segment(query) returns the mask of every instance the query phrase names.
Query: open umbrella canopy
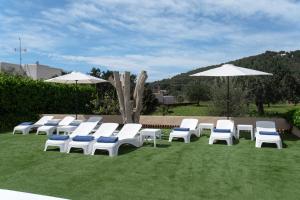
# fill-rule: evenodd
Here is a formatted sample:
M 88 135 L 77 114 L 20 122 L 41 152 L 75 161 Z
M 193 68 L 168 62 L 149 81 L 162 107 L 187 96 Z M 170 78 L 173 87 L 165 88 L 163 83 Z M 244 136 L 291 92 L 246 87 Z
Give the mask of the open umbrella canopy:
M 56 77 L 51 79 L 45 80 L 45 82 L 51 82 L 67 84 L 72 84 L 76 83 L 81 84 L 94 84 L 103 82 L 107 82 L 106 80 L 92 76 L 83 73 L 77 72 L 72 72 L 72 73 Z
M 201 72 L 191 75 L 189 76 L 201 76 L 220 77 L 226 77 L 227 79 L 227 117 L 228 119 L 230 114 L 229 111 L 229 77 L 240 76 L 245 76 L 264 75 L 272 75 L 271 73 L 261 72 L 263 71 L 254 70 L 246 68 L 239 67 L 231 64 L 224 64 L 222 66 L 205 71 Z
M 205 71 L 201 72 L 191 75 L 192 76 L 211 76 L 222 77 L 241 76 L 245 76 L 262 75 L 272 75 L 271 73 L 261 72 L 263 71 L 254 70 L 246 68 L 239 67 L 231 64 L 224 64 L 222 66 Z
M 95 84 L 100 83 L 107 82 L 106 80 L 92 76 L 83 73 L 77 72 L 72 72 L 72 73 L 56 77 L 51 79 L 45 80 L 45 82 L 49 82 L 67 84 L 75 84 L 76 88 L 76 92 L 77 96 L 75 105 L 76 105 L 75 111 L 76 117 L 77 120 L 78 104 L 78 91 L 77 84 Z

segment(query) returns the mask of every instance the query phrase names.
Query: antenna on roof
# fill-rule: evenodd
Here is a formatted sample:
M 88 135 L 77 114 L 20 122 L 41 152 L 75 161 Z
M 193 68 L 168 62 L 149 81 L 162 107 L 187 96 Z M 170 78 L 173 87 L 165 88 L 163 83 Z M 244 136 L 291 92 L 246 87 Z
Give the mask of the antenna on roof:
M 22 49 L 22 46 L 21 39 L 19 36 L 19 48 L 15 48 L 15 50 L 14 48 L 15 52 L 19 51 L 20 67 L 22 67 L 22 52 L 26 52 L 28 50 L 26 48 Z

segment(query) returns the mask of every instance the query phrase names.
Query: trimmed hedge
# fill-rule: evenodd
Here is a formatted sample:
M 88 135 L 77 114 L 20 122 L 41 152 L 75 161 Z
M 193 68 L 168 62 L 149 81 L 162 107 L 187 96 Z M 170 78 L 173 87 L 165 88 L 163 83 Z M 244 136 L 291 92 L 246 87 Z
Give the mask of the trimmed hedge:
M 283 117 L 293 126 L 297 126 L 295 127 L 300 128 L 300 109 L 295 109 L 291 110 L 286 113 L 285 113 Z
M 292 124 L 298 128 L 300 128 L 300 110 L 298 109 L 299 110 L 295 110 L 293 113 L 293 117 Z
M 95 90 L 92 86 L 86 85 L 78 85 L 78 98 L 77 96 L 76 89 L 74 85 L 47 83 L 42 81 L 38 81 L 27 78 L 2 74 L 0 74 L 0 130 L 6 130 L 11 128 L 20 122 L 25 121 L 33 121 L 37 119 L 39 114 L 46 113 L 55 113 L 59 114 L 64 113 L 75 113 L 76 97 L 78 101 L 78 113 L 88 114 L 92 113 L 92 104 L 91 104 Z

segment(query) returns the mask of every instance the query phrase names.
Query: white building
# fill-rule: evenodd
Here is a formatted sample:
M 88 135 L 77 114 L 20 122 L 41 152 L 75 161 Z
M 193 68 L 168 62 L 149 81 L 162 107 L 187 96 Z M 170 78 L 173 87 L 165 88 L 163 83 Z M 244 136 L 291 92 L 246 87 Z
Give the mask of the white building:
M 44 79 L 48 79 L 53 78 L 53 77 L 62 75 L 63 70 L 58 68 L 51 67 L 46 65 L 42 65 L 37 62 L 36 64 L 26 64 L 21 66 L 17 64 L 8 63 L 4 62 L 0 62 L 0 72 L 7 73 L 15 75 L 26 76 L 31 78 L 35 80 Z

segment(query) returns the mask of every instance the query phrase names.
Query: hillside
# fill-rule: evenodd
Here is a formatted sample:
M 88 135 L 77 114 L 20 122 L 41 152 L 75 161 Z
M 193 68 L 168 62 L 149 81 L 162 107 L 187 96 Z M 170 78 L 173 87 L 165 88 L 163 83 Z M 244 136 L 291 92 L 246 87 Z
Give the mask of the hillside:
M 291 72 L 296 79 L 300 80 L 300 50 L 295 51 L 287 52 L 284 51 L 276 52 L 271 51 L 267 51 L 264 53 L 253 56 L 247 57 L 232 61 L 226 63 L 231 63 L 238 66 L 259 70 L 272 73 L 276 73 L 277 68 L 282 68 L 287 69 Z M 216 67 L 217 67 L 225 63 L 220 63 L 222 64 L 205 67 L 200 68 L 177 75 L 169 79 L 165 79 L 151 83 L 152 87 L 159 85 L 161 89 L 169 90 L 169 93 L 176 96 L 182 94 L 184 90 L 184 87 L 190 83 L 196 81 L 200 83 L 203 81 L 207 83 L 211 78 L 201 77 L 203 78 L 189 76 L 189 75 Z

